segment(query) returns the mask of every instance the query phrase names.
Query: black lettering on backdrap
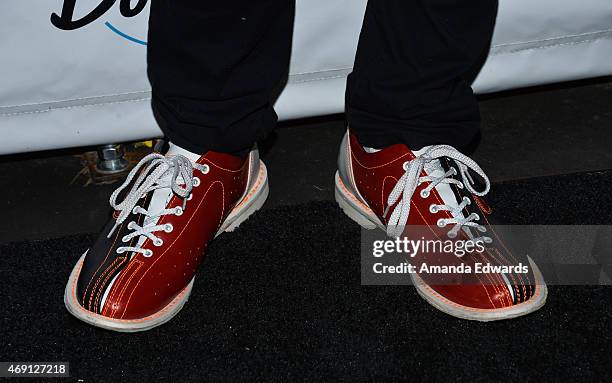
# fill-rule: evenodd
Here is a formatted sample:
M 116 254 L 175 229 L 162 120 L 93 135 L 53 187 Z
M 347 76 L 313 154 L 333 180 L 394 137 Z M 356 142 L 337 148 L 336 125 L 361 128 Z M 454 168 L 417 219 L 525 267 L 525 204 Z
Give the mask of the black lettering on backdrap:
M 62 9 L 61 14 L 53 13 L 51 16 L 51 23 L 56 27 L 63 30 L 74 30 L 85 26 L 95 21 L 105 14 L 116 2 L 118 0 L 102 0 L 91 12 L 80 18 L 75 20 L 74 15 L 77 0 L 65 0 Z M 120 12 L 125 17 L 133 17 L 141 13 L 144 8 L 146 7 L 148 0 L 138 0 L 133 8 L 130 0 L 120 0 Z

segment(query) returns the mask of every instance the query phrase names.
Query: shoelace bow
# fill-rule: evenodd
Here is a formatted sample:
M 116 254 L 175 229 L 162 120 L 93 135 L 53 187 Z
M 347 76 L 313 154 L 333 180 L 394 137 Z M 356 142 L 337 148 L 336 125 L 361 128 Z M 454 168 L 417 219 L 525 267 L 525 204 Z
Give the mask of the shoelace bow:
M 161 246 L 163 241 L 152 233 L 163 230 L 170 233 L 173 229 L 171 224 L 147 226 L 163 215 L 182 215 L 186 202 L 194 186 L 198 186 L 198 178 L 193 176 L 194 168 L 205 174 L 209 171 L 209 166 L 193 163 L 181 154 L 168 157 L 155 153 L 146 156 L 132 169 L 123 184 L 112 193 L 109 201 L 112 208 L 120 212 L 115 223 L 108 235 L 109 239 L 117 227 L 127 219 L 131 213 L 142 214 L 146 216 L 142 226 L 133 221 L 129 223 L 127 227 L 132 232 L 122 238 L 123 243 L 135 237 L 144 236 L 152 240 L 155 246 Z M 183 199 L 183 206 L 170 209 L 163 209 L 158 212 L 150 212 L 137 205 L 139 200 L 149 193 L 161 188 L 171 188 L 172 192 Z M 151 256 L 153 252 L 137 247 L 125 247 L 116 248 L 118 253 L 129 252 L 141 253 L 145 256 Z M 119 194 L 131 183 L 135 176 L 143 168 L 131 189 L 121 203 L 117 201 Z
M 387 205 L 384 215 L 386 216 L 390 208 L 399 200 L 388 219 L 387 232 L 390 237 L 400 237 L 408 220 L 412 198 L 417 186 L 425 182 L 429 182 L 428 186 L 421 190 L 421 197 L 426 198 L 434 187 L 441 183 L 454 184 L 461 188 L 466 187 L 473 195 L 484 196 L 490 191 L 490 181 L 484 172 L 475 161 L 461 153 L 451 146 L 447 145 L 437 145 L 431 147 L 424 153 L 413 160 L 404 163 L 404 173 L 388 196 Z M 460 217 L 459 213 L 472 202 L 465 196 L 462 201 L 456 208 L 446 205 L 432 205 L 433 212 L 445 210 L 450 211 L 455 218 L 441 219 L 438 226 L 443 227 L 449 224 L 455 225 L 448 233 L 449 238 L 454 238 L 463 227 L 472 227 L 481 232 L 485 233 L 487 228 L 475 222 L 479 217 L 475 212 L 466 217 Z M 419 176 L 427 163 L 446 157 L 455 162 L 459 170 L 463 182 L 450 177 L 457 174 L 454 167 L 440 177 L 424 176 Z M 475 190 L 473 177 L 469 174 L 470 169 L 484 179 L 486 188 L 482 191 Z M 482 236 L 472 239 L 492 242 L 490 237 Z

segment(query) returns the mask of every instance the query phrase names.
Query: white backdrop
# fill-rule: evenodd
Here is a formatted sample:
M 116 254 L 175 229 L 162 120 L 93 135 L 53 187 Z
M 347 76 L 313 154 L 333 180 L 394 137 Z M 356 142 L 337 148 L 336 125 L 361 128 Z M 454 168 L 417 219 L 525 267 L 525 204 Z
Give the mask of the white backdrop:
M 126 17 L 120 13 L 120 2 L 131 3 L 126 0 L 43 0 L 12 1 L 0 1 L 0 128 L 2 132 L 0 154 L 141 139 L 159 135 L 149 108 L 150 93 L 145 70 L 147 7 L 134 17 Z M 612 0 L 502 0 L 491 53 L 475 84 L 476 91 L 481 93 L 539 84 L 612 74 Z M 350 72 L 366 0 L 298 0 L 290 82 L 276 104 L 280 119 L 286 119 L 341 112 L 346 75 Z M 98 6 L 106 8 L 96 19 L 78 29 L 62 31 L 50 21 L 51 13 L 61 14 L 64 6 L 75 3 L 74 20 L 81 19 Z M 148 0 L 132 0 L 133 7 Z

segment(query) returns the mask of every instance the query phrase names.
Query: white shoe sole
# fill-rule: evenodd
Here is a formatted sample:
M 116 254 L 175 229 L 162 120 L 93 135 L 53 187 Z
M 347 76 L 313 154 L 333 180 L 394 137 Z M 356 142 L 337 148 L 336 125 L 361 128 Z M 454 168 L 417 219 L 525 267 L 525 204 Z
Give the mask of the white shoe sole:
M 165 323 L 178 314 L 188 300 L 193 287 L 195 277 L 168 305 L 159 311 L 145 318 L 133 319 L 114 319 L 89 311 L 82 307 L 78 300 L 76 293 L 77 282 L 81 268 L 87 252 L 85 252 L 81 257 L 73 269 L 65 289 L 64 302 L 68 311 L 77 318 L 93 326 L 120 332 L 136 332 L 149 330 Z M 225 220 L 215 237 L 224 232 L 231 232 L 263 206 L 268 196 L 269 190 L 266 166 L 260 161 L 258 179 L 240 203 L 233 209 Z
M 449 300 L 436 292 L 430 287 L 416 274 L 410 274 L 414 285 L 419 295 L 430 304 L 439 310 L 452 316 L 463 319 L 479 321 L 491 321 L 509 319 L 525 315 L 537 310 L 545 304 L 548 292 L 542 275 L 536 264 L 529 258 L 536 281 L 535 293 L 528 301 L 508 307 L 496 309 L 481 309 L 460 305 Z M 348 190 L 341 179 L 338 172 L 336 172 L 335 181 L 335 198 L 340 207 L 347 216 L 364 228 L 370 230 L 377 228 L 386 231 L 385 227 L 373 211 Z

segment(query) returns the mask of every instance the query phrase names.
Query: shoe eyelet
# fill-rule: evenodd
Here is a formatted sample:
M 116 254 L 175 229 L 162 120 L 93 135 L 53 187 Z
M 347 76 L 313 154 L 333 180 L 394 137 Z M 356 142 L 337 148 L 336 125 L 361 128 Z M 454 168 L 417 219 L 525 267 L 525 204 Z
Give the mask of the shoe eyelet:
M 134 224 L 136 224 L 136 222 L 132 221 L 128 223 L 127 228 L 127 229 L 132 230 Z
M 139 206 L 135 206 L 132 210 L 132 214 L 138 214 L 138 212 L 137 212 L 140 207 Z
M 201 172 L 204 174 L 208 174 L 210 170 L 209 164 L 208 166 L 206 163 L 203 167 L 203 168 Z
M 410 164 L 407 160 L 406 162 L 404 162 L 402 166 L 404 171 L 407 171 L 409 167 L 409 163 Z
M 453 239 L 457 237 L 457 233 L 452 232 L 448 232 L 447 235 L 447 236 L 449 239 Z
M 467 205 L 471 205 L 472 202 L 471 202 L 470 198 L 466 197 L 464 197 L 463 200 L 466 201 L 467 201 Z
M 476 221 L 480 220 L 480 216 L 476 213 L 473 213 L 474 219 Z
M 430 193 L 426 189 L 422 189 L 420 192 L 420 196 L 425 199 L 429 197 Z
M 458 172 L 455 167 L 450 167 L 450 171 L 451 170 L 453 174 L 451 175 L 457 175 L 458 173 Z
M 193 197 L 193 195 L 191 192 L 187 198 L 187 201 L 191 201 Z
M 464 187 L 463 182 L 462 184 L 461 182 L 457 184 L 458 188 L 460 189 L 464 189 Z
M 164 225 L 164 231 L 167 233 L 171 233 L 173 230 L 173 225 L 170 223 L 168 223 Z
M 484 237 L 484 242 L 489 244 L 493 242 L 492 238 L 488 237 Z
M 429 209 L 430 213 L 435 214 L 439 212 L 438 208 L 435 204 L 431 204 L 429 207 Z
M 127 238 L 127 235 L 122 237 L 122 242 L 125 243 L 129 241 L 129 238 Z
M 154 246 L 159 247 L 163 245 L 164 241 L 160 238 L 156 238 L 153 242 Z
M 175 213 L 173 213 L 177 216 L 179 216 L 183 215 L 184 211 L 182 207 L 178 206 L 176 207 L 175 208 Z
M 200 179 L 198 177 L 194 177 L 193 180 L 193 187 L 198 187 L 200 184 Z
M 123 247 L 119 247 L 116 249 L 116 253 L 119 254 L 121 254 L 125 252 L 125 248 Z
M 441 228 L 445 227 L 447 223 L 446 224 L 446 219 L 442 218 L 440 218 L 437 222 L 437 226 Z
M 143 255 L 145 258 L 149 258 L 153 255 L 153 251 L 149 249 L 146 249 L 143 254 Z

